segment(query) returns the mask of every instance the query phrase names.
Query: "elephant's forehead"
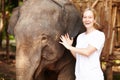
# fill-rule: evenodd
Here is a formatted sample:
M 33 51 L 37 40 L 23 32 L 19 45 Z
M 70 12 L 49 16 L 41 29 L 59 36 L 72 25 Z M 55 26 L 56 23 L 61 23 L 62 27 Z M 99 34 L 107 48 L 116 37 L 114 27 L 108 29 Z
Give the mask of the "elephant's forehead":
M 36 14 L 37 12 L 38 14 L 42 11 L 45 10 L 49 11 L 50 14 L 50 11 L 56 9 L 57 10 L 61 9 L 60 8 L 59 6 L 54 3 L 52 2 L 54 1 L 48 0 L 33 0 L 35 1 L 30 1 L 28 2 L 23 5 L 22 5 L 21 9 L 23 12 L 27 12 L 27 14 L 30 13 L 28 14 L 32 13 Z M 44 13 L 44 12 L 43 11 L 43 13 Z M 58 8 L 59 8 L 59 9 L 58 9 Z
M 29 29 L 35 30 L 36 32 L 36 29 L 39 30 L 46 29 L 50 29 L 51 31 L 51 27 L 53 29 L 61 28 L 59 24 L 60 22 L 58 21 L 61 14 L 60 11 L 61 11 L 59 7 L 51 6 L 53 4 L 50 4 L 45 7 L 44 8 L 45 4 L 45 2 L 43 7 L 41 2 L 39 5 L 41 6 L 36 5 L 36 4 L 32 6 L 32 3 L 31 5 L 29 4 L 23 5 L 20 11 L 21 14 L 18 21 L 17 25 L 20 29 L 21 28 L 25 30 L 28 30 L 29 32 Z M 35 26 L 36 28 L 34 28 Z M 26 6 L 27 5 L 29 6 Z M 58 28 L 55 28 L 56 27 Z
M 59 34 L 63 34 L 67 32 L 74 35 L 74 36 L 77 35 L 77 34 L 79 30 L 80 23 L 80 19 L 78 18 L 79 16 L 75 8 L 72 7 L 74 6 L 69 5 L 69 8 L 68 6 L 64 9 L 67 9 L 66 12 L 63 12 L 63 9 L 59 6 L 52 2 L 52 0 L 33 0 L 35 1 L 30 0 L 29 2 L 29 0 L 24 4 L 23 5 L 20 10 L 20 16 L 16 25 L 15 30 L 15 35 L 22 37 L 23 36 L 31 37 L 36 35 L 37 33 L 38 37 L 41 33 L 48 33 L 48 35 L 51 35 L 56 36 L 56 34 L 61 35 Z

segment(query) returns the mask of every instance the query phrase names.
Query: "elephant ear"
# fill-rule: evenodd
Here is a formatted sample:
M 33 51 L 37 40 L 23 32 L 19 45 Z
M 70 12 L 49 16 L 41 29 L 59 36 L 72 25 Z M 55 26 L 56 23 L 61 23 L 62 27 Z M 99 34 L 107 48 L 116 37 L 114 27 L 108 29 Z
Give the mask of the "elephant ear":
M 80 16 L 80 14 L 75 7 L 76 6 L 71 5 L 73 6 L 69 5 L 66 5 L 65 8 L 65 14 L 64 12 L 65 16 L 64 15 L 65 19 L 64 17 L 65 21 L 64 19 L 65 23 L 66 24 L 68 25 L 64 25 L 67 27 L 66 32 L 67 33 L 69 33 L 70 37 L 75 37 L 80 33 L 84 32 L 85 31 L 85 27 L 83 26 L 82 19 Z
M 8 33 L 14 35 L 14 31 L 15 25 L 16 25 L 20 14 L 19 13 L 20 7 L 17 7 L 13 9 L 11 17 L 10 17 L 7 31 Z

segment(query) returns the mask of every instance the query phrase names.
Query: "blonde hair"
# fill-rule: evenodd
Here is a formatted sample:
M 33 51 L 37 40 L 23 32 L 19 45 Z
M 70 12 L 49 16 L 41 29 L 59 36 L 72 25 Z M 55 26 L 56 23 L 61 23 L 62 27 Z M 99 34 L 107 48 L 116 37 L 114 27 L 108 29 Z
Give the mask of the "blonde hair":
M 100 24 L 96 22 L 98 17 L 97 18 L 97 14 L 96 10 L 91 7 L 87 8 L 86 8 L 83 13 L 86 11 L 88 11 L 88 10 L 92 12 L 94 16 L 95 21 L 94 26 L 96 29 L 101 30 L 101 28 Z

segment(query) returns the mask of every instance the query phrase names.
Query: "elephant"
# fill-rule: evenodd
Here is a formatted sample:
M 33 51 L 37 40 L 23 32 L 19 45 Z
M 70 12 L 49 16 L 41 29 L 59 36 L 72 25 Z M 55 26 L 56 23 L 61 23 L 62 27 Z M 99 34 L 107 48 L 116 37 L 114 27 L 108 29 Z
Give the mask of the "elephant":
M 27 0 L 16 10 L 18 11 L 13 12 L 13 16 L 10 18 L 9 25 L 10 23 L 8 32 L 12 34 L 14 34 L 16 42 L 16 80 L 47 80 L 49 77 L 49 80 L 75 80 L 74 70 L 75 64 L 75 59 L 65 47 L 59 43 L 60 39 L 60 36 L 65 34 L 67 33 L 72 37 L 75 39 L 77 35 L 84 31 L 85 31 L 80 14 L 76 8 L 73 4 L 71 4 L 69 0 Z M 49 76 L 56 76 L 55 79 L 50 79 Z M 12 18 L 17 17 L 14 19 Z
M 7 32 L 12 35 L 14 35 L 14 28 L 18 20 L 19 16 L 19 11 L 20 7 L 17 7 L 13 9 L 12 14 L 10 17 L 9 21 L 8 24 L 9 22 Z

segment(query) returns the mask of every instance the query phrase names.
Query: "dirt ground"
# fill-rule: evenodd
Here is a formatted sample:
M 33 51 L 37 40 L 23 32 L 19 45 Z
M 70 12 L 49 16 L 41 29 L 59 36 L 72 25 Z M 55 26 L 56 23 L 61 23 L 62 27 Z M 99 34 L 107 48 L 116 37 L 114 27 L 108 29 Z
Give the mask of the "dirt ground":
M 5 51 L 0 51 L 0 80 L 15 80 L 15 58 L 11 56 L 10 57 L 8 61 L 6 58 L 6 56 Z
M 5 51 L 1 51 L 0 49 L 0 80 L 16 80 L 16 77 L 15 72 L 16 74 L 15 67 L 15 52 L 10 52 L 10 57 L 8 61 L 6 58 L 6 52 Z M 120 67 L 116 67 L 116 69 L 114 66 L 113 70 L 115 71 L 113 75 L 113 77 L 114 79 L 112 80 L 120 80 Z M 118 72 L 117 73 L 117 71 L 118 71 Z

